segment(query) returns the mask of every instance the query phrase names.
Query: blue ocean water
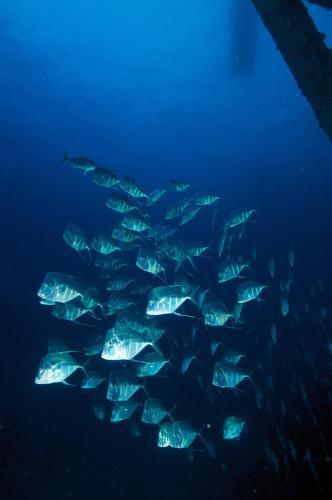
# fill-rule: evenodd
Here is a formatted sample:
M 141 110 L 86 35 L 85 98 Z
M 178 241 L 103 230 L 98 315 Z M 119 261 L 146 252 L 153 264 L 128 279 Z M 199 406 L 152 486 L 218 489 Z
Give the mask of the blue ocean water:
M 230 1 L 112 1 L 60 0 L 54 2 L 3 0 L 0 15 L 0 85 L 1 141 L 0 202 L 2 218 L 1 304 L 2 308 L 1 388 L 0 473 L 1 498 L 44 499 L 180 499 L 305 498 L 309 491 L 317 498 L 331 493 L 329 456 L 330 376 L 327 343 L 331 326 L 331 268 L 332 147 L 268 33 L 255 12 L 249 13 L 254 31 L 239 30 Z M 104 205 L 107 191 L 67 164 L 61 164 L 65 147 L 71 156 L 84 155 L 111 169 L 119 178 L 130 174 L 146 192 L 167 186 L 172 177 L 190 182 L 193 192 L 210 191 L 222 196 L 224 214 L 248 206 L 257 211 L 239 250 L 247 256 L 256 248 L 255 272 L 269 282 L 268 259 L 274 256 L 278 279 L 286 276 L 288 250 L 295 251 L 294 281 L 290 298 L 291 320 L 278 322 L 278 344 L 270 357 L 263 319 L 272 320 L 275 304 L 271 298 L 248 312 L 255 330 L 231 341 L 232 347 L 243 350 L 248 358 L 248 368 L 257 384 L 267 387 L 259 410 L 249 385 L 243 395 L 228 394 L 213 404 L 200 391 L 196 380 L 187 377 L 181 382 L 170 373 L 168 380 L 162 380 L 164 394 L 179 402 L 179 410 L 210 425 L 218 454 L 214 461 L 205 452 L 194 452 L 194 462 L 179 450 L 156 448 L 158 428 L 141 427 L 141 436 L 136 439 L 125 425 L 96 420 L 91 408 L 103 393 L 86 393 L 64 385 L 38 386 L 33 381 L 50 337 L 60 337 L 72 346 L 80 346 L 81 327 L 55 319 L 38 303 L 37 291 L 47 271 L 59 271 L 94 280 L 94 272 L 63 242 L 62 235 L 68 221 L 74 221 L 90 235 L 97 229 L 111 230 L 116 218 Z M 229 411 L 246 413 L 247 429 L 239 442 L 222 443 L 221 422 Z M 210 214 L 201 213 L 183 229 L 184 239 L 210 242 Z M 332 48 L 332 14 L 310 5 L 310 13 Z M 246 45 L 246 36 L 250 36 L 253 45 L 249 67 L 241 73 L 234 70 L 237 52 Z M 167 200 L 156 207 L 155 218 L 162 221 L 166 205 L 177 197 L 169 193 Z M 309 398 L 304 398 L 299 385 L 290 390 L 293 380 L 303 381 Z M 303 310 L 304 298 L 310 311 L 295 321 L 295 310 Z M 190 328 L 190 323 L 169 322 L 173 329 Z M 296 447 L 298 457 L 292 459 L 288 440 Z M 277 458 L 278 466 L 273 465 L 266 442 Z M 327 320 L 316 320 L 322 308 L 327 311 Z M 304 459 L 307 448 L 313 456 L 311 464 Z M 206 270 L 217 261 L 206 259 Z M 206 279 L 203 265 L 198 279 Z M 204 355 L 201 370 L 208 369 Z M 204 352 L 204 337 L 198 347 Z

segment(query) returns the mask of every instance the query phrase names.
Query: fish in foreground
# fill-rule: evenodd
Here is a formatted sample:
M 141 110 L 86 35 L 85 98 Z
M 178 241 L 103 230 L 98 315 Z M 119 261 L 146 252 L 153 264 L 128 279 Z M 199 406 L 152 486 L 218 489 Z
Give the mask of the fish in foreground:
M 128 401 L 139 389 L 143 389 L 148 396 L 147 392 L 143 383 L 129 370 L 126 370 L 115 370 L 110 373 L 109 384 L 106 398 L 111 401 Z
M 251 280 L 249 280 L 242 283 L 237 287 L 237 299 L 238 303 L 244 303 L 257 299 L 261 293 L 267 286 L 256 282 Z
M 168 286 L 156 287 L 150 290 L 146 312 L 149 315 L 153 315 L 176 314 L 177 309 L 187 300 L 195 301 L 194 296 L 196 289 L 194 291 L 187 286 L 179 285 L 170 285 Z
M 141 421 L 148 424 L 154 424 L 159 425 L 162 420 L 167 416 L 173 422 L 173 418 L 171 413 L 175 408 L 175 404 L 170 411 L 167 410 L 163 401 L 156 399 L 149 398 L 151 399 L 145 399 Z
M 240 436 L 243 430 L 244 424 L 245 424 L 244 419 L 239 418 L 235 416 L 232 416 L 225 419 L 223 425 L 223 439 L 227 440 L 238 439 Z
M 248 374 L 244 373 L 238 366 L 228 362 L 220 361 L 215 363 L 214 368 L 212 385 L 222 388 L 235 388 L 239 384 L 245 379 L 251 380 Z
M 144 271 L 152 274 L 165 281 L 165 266 L 162 261 L 158 258 L 157 254 L 152 250 L 147 249 L 143 248 L 139 248 L 138 254 L 136 262 L 136 266 L 140 269 Z
M 218 267 L 218 282 L 223 283 L 231 280 L 237 278 L 242 278 L 241 273 L 244 269 L 251 267 L 248 264 L 240 262 L 234 259 L 229 259 L 224 262 L 220 263 Z
M 111 171 L 105 168 L 99 167 L 98 167 L 94 170 L 94 174 L 92 180 L 92 181 L 97 184 L 107 188 L 110 188 L 119 183 L 120 181 Z
M 146 338 L 143 334 L 131 329 L 127 327 L 116 327 L 116 326 L 108 330 L 103 350 L 101 356 L 103 359 L 115 361 L 118 360 L 131 360 L 145 348 L 150 345 L 151 347 L 156 348 L 157 337 L 153 342 Z
M 120 183 L 120 188 L 134 198 L 149 198 L 147 194 L 145 194 L 134 180 L 129 176 L 125 176 L 123 180 Z
M 79 169 L 85 172 L 94 171 L 98 166 L 98 165 L 95 161 L 88 158 L 84 156 L 76 157 L 69 157 L 67 152 L 68 151 L 64 150 L 64 156 L 63 160 L 60 161 L 60 163 L 67 163 L 73 167 L 74 168 Z
M 174 421 L 160 425 L 159 429 L 158 440 L 158 447 L 169 447 L 181 449 L 185 448 L 189 448 L 193 443 L 196 438 L 199 437 L 205 446 L 212 457 L 215 458 L 215 451 L 212 443 L 208 442 L 202 435 L 200 431 L 196 431 L 192 423 L 188 421 Z
M 85 373 L 88 376 L 83 365 L 79 364 L 68 352 L 50 352 L 43 357 L 40 363 L 35 381 L 36 384 L 43 384 L 62 383 L 66 384 L 66 379 L 78 369 L 82 369 Z
M 45 277 L 41 286 L 37 293 L 38 297 L 43 300 L 55 302 L 65 303 L 83 295 L 86 285 L 84 286 L 80 279 L 70 275 L 66 275 L 62 273 L 54 272 L 48 272 Z

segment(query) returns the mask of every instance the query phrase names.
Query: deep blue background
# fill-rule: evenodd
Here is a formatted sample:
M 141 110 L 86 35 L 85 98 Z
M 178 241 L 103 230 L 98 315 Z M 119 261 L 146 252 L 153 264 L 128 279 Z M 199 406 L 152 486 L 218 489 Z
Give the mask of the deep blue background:
M 298 281 L 304 284 L 321 275 L 329 286 L 331 275 L 332 148 L 263 25 L 258 21 L 256 65 L 253 74 L 241 78 L 232 76 L 229 0 L 111 1 L 59 0 L 55 2 L 5 0 L 0 2 L 0 108 L 1 306 L 1 412 L 6 423 L 6 435 L 2 435 L 6 449 L 4 486 L 7 497 L 39 499 L 90 498 L 251 498 L 257 486 L 262 496 L 274 479 L 253 465 L 253 457 L 261 454 L 252 436 L 237 458 L 230 458 L 235 470 L 222 474 L 220 461 L 212 463 L 200 458 L 192 465 L 185 456 L 159 452 L 150 433 L 136 441 L 125 431 L 98 423 L 90 413 L 91 399 L 59 386 L 44 388 L 33 385 L 34 375 L 48 338 L 63 332 L 74 338 L 72 327 L 52 320 L 47 309 L 40 307 L 35 294 L 46 271 L 86 272 L 80 261 L 65 246 L 60 235 L 69 219 L 90 231 L 95 227 L 105 230 L 112 220 L 104 205 L 105 191 L 60 161 L 65 146 L 72 155 L 85 154 L 120 175 L 130 174 L 148 191 L 165 185 L 172 176 L 192 181 L 194 189 L 212 190 L 221 194 L 229 211 L 239 206 L 252 206 L 258 209 L 255 243 L 267 260 L 269 254 L 284 255 L 291 246 L 296 250 Z M 311 7 L 318 28 L 327 33 L 327 43 L 332 46 L 332 15 Z M 300 465 L 288 487 L 287 481 L 275 482 L 276 492 L 303 491 L 303 470 Z M 204 220 L 199 218 L 195 230 L 204 232 Z

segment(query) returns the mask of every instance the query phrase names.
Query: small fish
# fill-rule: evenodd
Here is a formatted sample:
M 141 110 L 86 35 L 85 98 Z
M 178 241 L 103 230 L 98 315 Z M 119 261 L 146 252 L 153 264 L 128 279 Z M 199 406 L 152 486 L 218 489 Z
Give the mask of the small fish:
M 250 270 L 250 266 L 248 264 L 237 261 L 233 259 L 229 259 L 224 262 L 220 263 L 218 267 L 218 282 L 223 283 L 231 280 L 237 278 L 242 278 L 241 273 L 244 269 L 249 268 Z
M 131 417 L 139 406 L 141 406 L 141 403 L 131 400 L 127 401 L 114 401 L 110 420 L 114 423 L 130 419 Z
M 88 371 L 86 375 L 81 384 L 81 388 L 84 389 L 92 389 L 97 388 L 100 384 L 106 380 L 105 377 L 104 377 L 97 372 L 95 371 Z
M 107 200 L 106 199 L 105 205 L 109 208 L 121 214 L 129 212 L 134 210 L 138 210 L 138 208 L 136 204 L 130 201 L 129 201 L 127 197 L 119 193 L 114 191 L 114 193 L 113 191 Z
M 101 357 L 106 360 L 110 360 L 114 361 L 119 360 L 131 360 L 145 348 L 150 345 L 151 347 L 156 348 L 156 343 L 158 338 L 151 341 L 141 333 L 138 332 L 127 327 L 122 327 L 116 326 L 108 330 L 103 350 L 101 354 Z
M 256 212 L 256 210 L 252 209 L 248 209 L 250 210 L 238 210 L 234 212 L 230 215 L 226 221 L 225 225 L 225 229 L 233 228 L 243 224 L 248 221 L 252 214 Z
M 105 168 L 100 167 L 96 167 L 98 168 L 95 168 L 94 173 L 92 180 L 95 183 L 101 186 L 108 188 L 110 188 L 114 186 L 120 182 L 120 180 L 109 170 Z
M 289 250 L 288 255 L 288 260 L 290 267 L 294 267 L 295 261 L 295 255 L 294 250 L 290 249 L 292 250 Z
M 238 439 L 239 439 L 240 436 L 243 430 L 244 424 L 245 424 L 244 419 L 236 417 L 237 416 L 232 416 L 225 419 L 223 425 L 223 439 L 227 440 Z
M 184 375 L 188 370 L 193 361 L 197 359 L 197 354 L 198 354 L 197 350 L 195 353 L 192 349 L 188 349 L 184 354 L 181 364 L 181 375 Z
M 148 397 L 148 395 L 143 383 L 133 375 L 131 371 L 127 370 L 115 370 L 110 373 L 109 384 L 106 398 L 111 401 L 128 401 L 139 389 L 143 389 L 146 393 Z
M 108 255 L 116 251 L 120 251 L 120 246 L 113 240 L 110 234 L 105 233 L 101 232 L 97 232 L 92 240 L 90 245 L 91 247 L 94 251 L 103 255 Z
M 237 299 L 238 303 L 245 303 L 254 300 L 258 298 L 260 294 L 267 286 L 256 282 L 251 280 L 249 280 L 242 283 L 237 287 Z
M 123 180 L 120 183 L 120 188 L 134 198 L 150 198 L 146 195 L 132 178 L 128 176 L 125 176 Z
M 271 257 L 268 262 L 268 268 L 271 278 L 273 279 L 275 275 L 275 262 L 273 257 Z
M 190 188 L 191 186 L 191 185 L 182 181 L 174 179 L 173 178 L 170 182 L 170 189 L 174 191 L 181 192 L 182 192 Z
M 160 372 L 160 371 L 168 362 L 160 353 L 156 352 L 149 352 L 141 356 L 139 360 L 136 368 L 135 373 L 137 377 L 149 377 L 154 376 Z
M 170 285 L 168 286 L 156 287 L 150 290 L 146 312 L 149 315 L 160 315 L 176 313 L 177 309 L 187 300 L 194 301 L 194 296 L 196 289 L 194 292 L 188 287 L 180 285 Z
M 282 316 L 287 316 L 289 312 L 289 303 L 287 298 L 285 295 L 281 297 L 280 303 Z
M 93 413 L 98 420 L 105 420 L 106 416 L 105 411 L 105 405 L 99 404 L 94 404 L 92 407 L 92 409 Z
M 138 254 L 136 262 L 136 266 L 140 269 L 148 273 L 150 273 L 164 280 L 165 282 L 165 266 L 154 251 L 143 248 L 139 248 Z
M 179 223 L 181 226 L 192 220 L 197 214 L 200 211 L 201 207 L 197 207 L 190 207 L 185 211 L 182 213 L 181 218 Z
M 35 378 L 35 384 L 45 384 L 62 383 L 66 384 L 66 379 L 77 370 L 82 369 L 86 374 L 84 365 L 79 364 L 71 355 L 65 352 L 52 352 L 45 355 L 42 359 L 39 366 L 37 375 Z
M 125 215 L 120 223 L 121 226 L 127 229 L 137 232 L 143 232 L 151 228 L 151 227 L 146 221 L 144 218 L 138 215 L 134 215 L 131 213 Z
M 95 161 L 83 156 L 77 157 L 69 157 L 66 150 L 64 150 L 64 157 L 62 161 L 59 162 L 62 163 L 67 163 L 76 169 L 79 169 L 85 172 L 94 171 L 98 166 L 96 162 Z
M 90 249 L 87 243 L 87 241 L 83 231 L 75 223 L 69 222 L 63 234 L 63 238 L 66 243 L 72 248 L 77 251 L 82 258 L 86 261 L 85 257 L 80 253 L 87 249 L 89 256 L 90 260 Z
M 241 382 L 245 379 L 251 380 L 249 376 L 245 373 L 237 366 L 231 363 L 221 361 L 215 363 L 214 368 L 213 379 L 212 383 L 216 386 L 222 388 L 234 388 Z
M 156 189 L 153 191 L 148 195 L 149 201 L 147 202 L 148 206 L 154 205 L 154 204 L 158 202 L 161 198 L 167 191 L 166 189 Z
M 163 401 L 156 399 L 146 399 L 144 403 L 143 411 L 141 419 L 143 423 L 150 424 L 154 424 L 159 425 L 160 423 L 165 417 L 169 417 L 170 420 L 173 421 L 171 414 L 175 407 L 169 411 L 167 411 Z
M 37 293 L 38 297 L 44 300 L 54 302 L 65 303 L 82 296 L 87 286 L 83 284 L 80 279 L 73 276 L 55 272 L 48 272 L 46 275 L 40 288 Z
M 214 204 L 218 201 L 221 200 L 220 196 L 213 195 L 213 194 L 204 193 L 200 193 L 195 196 L 195 202 L 196 206 L 206 206 Z

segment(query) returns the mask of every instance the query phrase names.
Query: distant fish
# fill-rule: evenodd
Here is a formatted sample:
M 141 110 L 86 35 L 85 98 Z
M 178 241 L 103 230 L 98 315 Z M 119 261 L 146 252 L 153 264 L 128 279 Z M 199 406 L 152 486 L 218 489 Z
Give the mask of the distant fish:
M 180 192 L 184 191 L 190 188 L 192 186 L 188 183 L 186 183 L 182 181 L 174 179 L 173 178 L 170 182 L 170 189 Z
M 83 171 L 86 173 L 90 171 L 94 171 L 98 166 L 98 165 L 95 161 L 83 156 L 77 157 L 69 157 L 66 150 L 64 150 L 64 156 L 63 160 L 60 161 L 60 163 L 67 163 L 73 167 L 74 168 L 79 169 Z

